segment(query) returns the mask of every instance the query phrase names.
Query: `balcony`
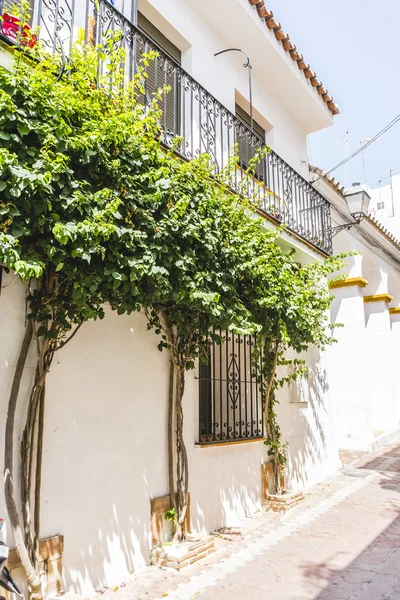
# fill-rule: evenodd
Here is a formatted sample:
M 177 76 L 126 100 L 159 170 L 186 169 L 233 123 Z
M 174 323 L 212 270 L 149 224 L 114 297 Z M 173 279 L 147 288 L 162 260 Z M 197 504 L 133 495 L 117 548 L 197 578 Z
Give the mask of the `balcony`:
M 235 150 L 240 157 L 236 171 L 229 184 L 233 191 L 241 193 L 256 201 L 261 214 L 278 225 L 285 225 L 290 232 L 327 256 L 332 253 L 332 240 L 330 206 L 327 200 L 306 180 L 272 150 L 260 162 L 250 183 L 243 184 L 249 161 L 266 144 L 263 136 L 238 116 L 234 115 L 182 68 L 177 60 L 106 0 L 35 0 L 32 14 L 31 24 L 32 30 L 39 26 L 39 37 L 52 53 L 58 52 L 65 58 L 80 30 L 84 32 L 86 43 L 99 45 L 111 32 L 119 33 L 117 45 L 125 49 L 124 73 L 127 82 L 136 72 L 143 53 L 155 50 L 159 56 L 146 68 L 148 77 L 142 81 L 145 91 L 142 100 L 144 105 L 149 102 L 153 92 L 163 85 L 169 85 L 170 91 L 164 97 L 162 109 L 162 142 L 170 147 L 176 137 L 181 137 L 181 142 L 175 151 L 187 161 L 205 152 L 211 156 L 217 173 L 226 167 Z M 0 15 L 8 11 L 13 3 L 9 0 L 0 0 Z M 9 44 L 13 41 L 3 32 L 0 37 Z M 99 60 L 99 73 L 104 67 L 104 63 Z

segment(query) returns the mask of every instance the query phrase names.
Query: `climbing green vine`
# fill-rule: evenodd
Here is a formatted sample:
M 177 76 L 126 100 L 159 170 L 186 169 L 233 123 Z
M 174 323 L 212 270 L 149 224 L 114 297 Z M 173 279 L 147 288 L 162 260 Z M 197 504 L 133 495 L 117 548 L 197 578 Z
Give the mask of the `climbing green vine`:
M 264 360 L 261 384 L 264 396 L 266 441 L 276 468 L 277 488 L 285 454 L 275 413 L 276 391 L 288 378 L 277 374 L 284 361 L 287 347 L 299 353 L 312 344 L 322 348 L 332 340 L 325 330 L 330 299 L 325 277 L 343 265 L 342 257 L 300 266 L 294 254 L 279 247 L 279 232 L 267 229 L 248 200 L 232 193 L 228 186 L 235 160 L 217 179 L 208 155 L 185 163 L 161 145 L 159 100 L 167 90 L 161 90 L 144 109 L 141 103 L 146 66 L 155 54 L 146 55 L 132 82 L 123 86 L 123 49 L 114 47 L 119 32 L 107 34 L 103 47 L 84 47 L 82 39 L 74 46 L 64 73 L 60 77 L 60 63 L 37 50 L 39 60 L 33 62 L 21 53 L 13 73 L 0 69 L 0 264 L 27 285 L 27 321 L 9 399 L 5 451 L 5 496 L 13 534 L 33 598 L 42 599 L 38 557 L 42 452 L 46 381 L 55 355 L 72 341 L 86 321 L 105 318 L 107 306 L 121 314 L 144 310 L 160 350 L 169 353 L 168 412 L 168 468 L 171 503 L 170 516 L 174 515 L 176 540 L 184 539 L 189 487 L 189 467 L 184 438 L 183 400 L 186 374 L 200 359 L 205 361 L 210 343 L 221 342 L 213 329 L 231 329 L 246 334 L 256 333 Z M 14 448 L 18 433 L 15 422 L 20 385 L 28 353 L 33 348 L 36 354 L 35 376 L 27 403 L 20 448 L 20 486 L 14 486 Z M 98 59 L 106 61 L 108 78 L 97 80 Z M 300 373 L 303 362 L 293 362 Z
M 258 335 L 258 353 L 255 353 L 255 364 L 259 364 L 259 357 L 262 356 L 260 382 L 264 403 L 265 442 L 273 467 L 272 491 L 278 494 L 282 492 L 283 470 L 287 460 L 288 443 L 283 441 L 277 417 L 277 405 L 279 401 L 278 389 L 307 374 L 307 364 L 302 354 L 311 346 L 323 350 L 335 341 L 327 321 L 327 317 L 331 301 L 326 277 L 343 267 L 345 255 L 341 255 L 310 264 L 302 265 L 295 260 L 294 252 L 284 253 L 276 250 L 276 232 L 267 235 L 259 245 L 263 250 L 258 258 L 243 263 L 243 291 L 254 320 L 260 324 L 260 331 Z M 288 358 L 288 350 L 297 354 L 297 358 Z

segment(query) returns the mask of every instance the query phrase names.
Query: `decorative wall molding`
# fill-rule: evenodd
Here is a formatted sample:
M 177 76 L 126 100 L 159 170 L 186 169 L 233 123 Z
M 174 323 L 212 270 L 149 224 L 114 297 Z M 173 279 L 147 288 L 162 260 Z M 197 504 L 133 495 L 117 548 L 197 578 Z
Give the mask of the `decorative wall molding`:
M 369 283 L 365 278 L 361 277 L 352 277 L 354 278 L 349 278 L 341 280 L 329 282 L 329 287 L 330 289 L 334 289 L 353 286 L 357 286 L 361 288 L 365 288 L 368 284 Z
M 387 293 L 382 293 L 384 294 L 380 294 L 365 296 L 364 299 L 364 303 L 379 302 L 379 301 L 390 302 L 393 300 L 393 297 Z

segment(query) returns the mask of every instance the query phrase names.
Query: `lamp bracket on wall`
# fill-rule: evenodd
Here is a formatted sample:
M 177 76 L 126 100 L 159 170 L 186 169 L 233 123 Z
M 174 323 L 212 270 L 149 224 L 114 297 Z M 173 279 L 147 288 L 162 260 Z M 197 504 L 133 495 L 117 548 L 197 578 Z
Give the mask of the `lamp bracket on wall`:
M 336 235 L 341 231 L 345 230 L 349 230 L 352 226 L 357 225 L 359 225 L 362 220 L 363 220 L 365 216 L 364 213 L 356 213 L 352 214 L 353 219 L 355 220 L 335 227 L 332 227 L 332 238 Z

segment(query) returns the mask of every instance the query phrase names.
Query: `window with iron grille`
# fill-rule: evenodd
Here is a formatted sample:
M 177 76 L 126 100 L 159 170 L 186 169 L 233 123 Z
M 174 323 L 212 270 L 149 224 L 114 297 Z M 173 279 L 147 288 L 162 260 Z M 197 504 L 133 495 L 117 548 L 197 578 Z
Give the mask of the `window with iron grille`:
M 138 27 L 150 38 L 155 42 L 154 47 L 149 47 L 144 38 L 137 37 L 135 42 L 136 46 L 135 51 L 137 60 L 140 60 L 141 55 L 150 51 L 160 49 L 164 52 L 164 56 L 160 55 L 149 63 L 146 69 L 147 76 L 144 81 L 143 85 L 145 92 L 144 104 L 149 102 L 154 92 L 165 85 L 169 86 L 170 90 L 164 96 L 160 108 L 162 111 L 162 127 L 164 134 L 168 139 L 180 135 L 181 111 L 181 84 L 179 78 L 179 73 L 176 66 L 181 64 L 181 51 L 167 38 L 142 14 L 138 11 Z
M 384 209 L 384 202 L 378 202 L 377 205 L 377 209 L 380 210 Z
M 256 340 L 255 336 L 241 336 L 228 331 L 216 331 L 223 339 L 222 345 L 214 343 L 210 348 L 208 363 L 199 365 L 199 444 L 210 444 L 224 442 L 233 442 L 237 440 L 255 439 L 263 437 L 263 415 L 262 396 L 260 390 L 260 365 L 253 365 Z

